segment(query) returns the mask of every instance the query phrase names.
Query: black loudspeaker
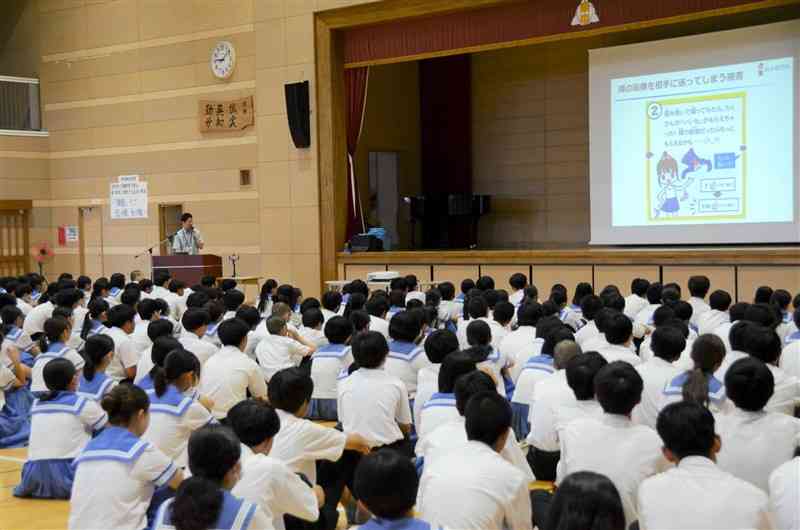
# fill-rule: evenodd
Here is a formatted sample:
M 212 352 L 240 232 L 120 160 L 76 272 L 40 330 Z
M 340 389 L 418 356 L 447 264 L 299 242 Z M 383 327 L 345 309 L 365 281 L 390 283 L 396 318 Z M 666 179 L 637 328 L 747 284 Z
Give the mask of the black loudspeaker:
M 288 122 L 291 134 L 294 144 L 297 148 L 307 148 L 311 146 L 310 129 L 309 84 L 308 80 L 303 82 L 288 84 L 285 85 L 285 93 Z

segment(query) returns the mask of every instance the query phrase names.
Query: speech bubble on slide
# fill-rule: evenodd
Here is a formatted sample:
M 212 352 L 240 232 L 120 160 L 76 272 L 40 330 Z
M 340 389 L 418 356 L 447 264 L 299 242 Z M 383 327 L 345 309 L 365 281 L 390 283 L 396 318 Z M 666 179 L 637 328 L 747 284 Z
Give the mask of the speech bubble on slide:
M 714 155 L 714 165 L 716 169 L 736 169 L 736 162 L 739 157 L 736 153 L 732 152 L 727 153 L 718 153 Z

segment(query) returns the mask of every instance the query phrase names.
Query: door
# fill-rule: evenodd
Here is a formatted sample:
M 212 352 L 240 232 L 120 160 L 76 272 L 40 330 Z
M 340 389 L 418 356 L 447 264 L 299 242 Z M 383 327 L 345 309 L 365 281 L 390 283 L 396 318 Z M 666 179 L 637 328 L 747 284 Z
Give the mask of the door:
M 30 206 L 30 201 L 0 201 L 0 276 L 18 276 L 29 272 L 30 256 L 29 244 L 28 217 Z
M 94 279 L 99 277 L 104 276 L 104 272 L 102 224 L 102 216 L 103 214 L 101 206 L 79 207 L 79 243 L 80 273 Z
M 163 242 L 160 247 L 160 255 L 169 255 L 171 252 L 171 244 L 167 241 L 168 237 L 178 231 L 181 227 L 180 217 L 183 215 L 183 204 L 159 204 L 159 240 Z

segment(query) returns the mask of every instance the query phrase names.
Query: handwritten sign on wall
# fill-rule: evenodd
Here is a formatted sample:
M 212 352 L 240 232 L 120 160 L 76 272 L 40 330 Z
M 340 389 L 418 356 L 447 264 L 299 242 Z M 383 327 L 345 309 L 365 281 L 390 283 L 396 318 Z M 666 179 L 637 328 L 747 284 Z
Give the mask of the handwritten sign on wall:
M 254 125 L 254 100 L 253 95 L 243 98 L 227 102 L 204 100 L 199 101 L 199 128 L 201 132 L 215 132 L 238 131 Z

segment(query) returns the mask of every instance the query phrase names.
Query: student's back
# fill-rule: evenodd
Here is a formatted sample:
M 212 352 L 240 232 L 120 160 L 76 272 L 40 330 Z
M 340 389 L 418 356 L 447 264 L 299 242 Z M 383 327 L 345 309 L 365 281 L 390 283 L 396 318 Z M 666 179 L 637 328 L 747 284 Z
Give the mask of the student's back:
M 389 332 L 391 337 L 389 344 L 389 354 L 387 358 L 385 368 L 386 372 L 400 379 L 405 385 L 411 399 L 415 399 L 417 384 L 418 372 L 424 367 L 430 365 L 423 348 L 418 343 L 421 330 L 421 323 L 417 318 L 415 314 L 409 311 L 403 311 L 398 313 L 391 319 Z

